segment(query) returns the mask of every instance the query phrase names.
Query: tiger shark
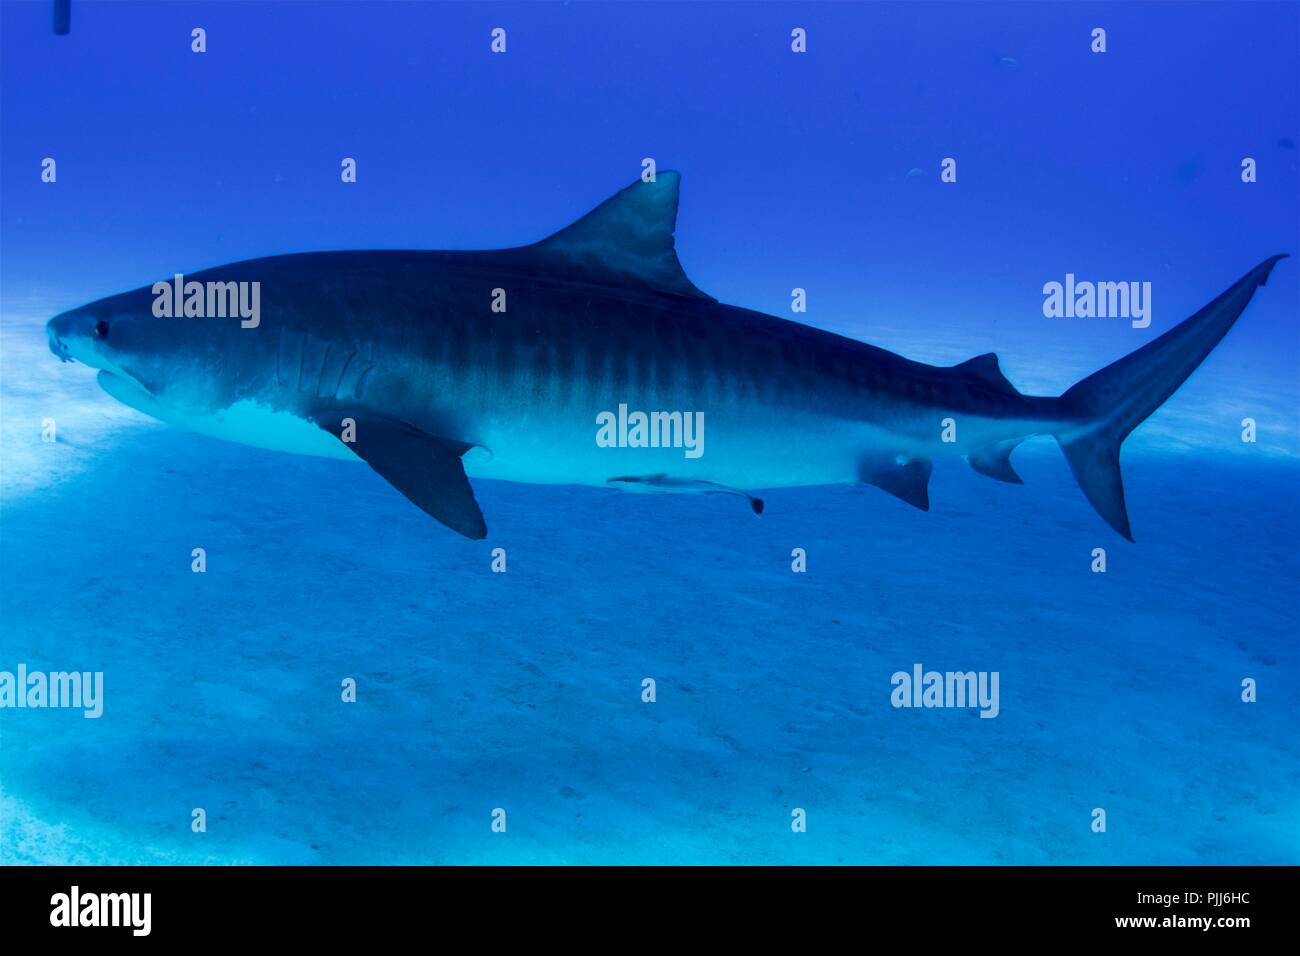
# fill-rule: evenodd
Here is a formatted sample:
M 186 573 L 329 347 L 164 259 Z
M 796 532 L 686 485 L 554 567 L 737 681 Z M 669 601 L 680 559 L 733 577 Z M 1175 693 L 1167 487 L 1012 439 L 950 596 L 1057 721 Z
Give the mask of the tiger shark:
M 1185 322 L 1056 396 L 1022 395 L 1001 372 L 996 354 L 984 354 L 948 368 L 923 364 L 847 337 L 716 301 L 687 279 L 674 248 L 680 177 L 663 171 L 650 181 L 639 180 L 561 231 L 531 245 L 488 251 L 349 251 L 294 254 L 237 262 L 99 300 L 49 319 L 46 332 L 54 355 L 94 367 L 108 395 L 161 421 L 219 438 L 287 452 L 363 461 L 414 504 L 450 529 L 477 540 L 488 532 L 468 477 L 665 492 L 735 494 L 762 512 L 761 489 L 865 482 L 925 511 L 933 459 L 963 457 L 977 473 L 1004 482 L 1021 483 L 1009 456 L 1030 435 L 1055 436 L 1087 500 L 1113 529 L 1132 542 L 1119 464 L 1123 440 L 1174 393 L 1225 335 L 1282 256 L 1267 258 Z M 235 309 L 251 287 L 258 315 Z

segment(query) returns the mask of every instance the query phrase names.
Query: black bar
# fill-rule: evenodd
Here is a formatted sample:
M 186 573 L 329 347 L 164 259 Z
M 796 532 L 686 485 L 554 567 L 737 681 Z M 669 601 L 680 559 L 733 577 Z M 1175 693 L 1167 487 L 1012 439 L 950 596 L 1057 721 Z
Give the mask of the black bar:
M 1294 926 L 1290 905 L 1294 872 L 1286 868 L 1175 867 L 1057 868 L 561 868 L 277 867 L 245 868 L 54 867 L 0 869 L 0 924 L 6 940 L 34 936 L 55 940 L 74 931 L 86 940 L 134 935 L 130 927 L 52 927 L 55 896 L 77 887 L 82 905 L 91 893 L 150 893 L 149 937 L 176 942 L 237 941 L 280 937 L 331 942 L 352 931 L 416 932 L 471 924 L 508 933 L 521 906 L 570 915 L 581 924 L 594 913 L 630 909 L 645 913 L 647 931 L 657 919 L 722 918 L 755 928 L 774 918 L 821 925 L 847 920 L 868 936 L 921 932 L 926 937 L 994 940 L 1110 938 L 1149 942 L 1209 939 L 1228 944 L 1279 934 Z M 1155 921 L 1152 925 L 1118 924 L 1131 919 Z M 1187 925 L 1209 918 L 1211 926 Z

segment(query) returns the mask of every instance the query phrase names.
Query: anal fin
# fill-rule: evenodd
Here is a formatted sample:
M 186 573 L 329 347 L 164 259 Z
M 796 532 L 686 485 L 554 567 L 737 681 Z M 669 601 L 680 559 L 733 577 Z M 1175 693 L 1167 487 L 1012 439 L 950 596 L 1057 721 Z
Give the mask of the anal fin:
M 928 482 L 931 476 L 932 466 L 930 459 L 917 458 L 900 463 L 896 459 L 863 461 L 859 473 L 862 481 L 879 488 L 923 511 L 929 511 Z
M 415 505 L 447 527 L 468 538 L 479 540 L 487 536 L 486 524 L 460 459 L 472 445 L 431 435 L 409 425 L 384 418 L 352 415 L 355 425 L 354 440 L 346 443 L 348 448 Z M 342 429 L 331 419 L 316 424 L 342 439 Z
M 999 481 L 1015 484 L 1024 484 L 1023 480 L 1015 471 L 1010 462 L 1010 455 L 1023 439 L 1014 439 L 990 444 L 976 450 L 966 456 L 969 463 L 976 472 Z

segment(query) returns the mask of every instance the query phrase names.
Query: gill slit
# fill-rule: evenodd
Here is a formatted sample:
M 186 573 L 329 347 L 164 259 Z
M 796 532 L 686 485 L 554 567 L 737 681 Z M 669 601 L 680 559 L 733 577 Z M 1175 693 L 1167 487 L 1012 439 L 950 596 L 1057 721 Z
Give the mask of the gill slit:
M 353 351 L 349 353 L 341 370 L 333 392 L 333 397 L 337 399 L 339 391 L 343 384 L 346 373 L 353 359 L 357 353 Z
M 327 347 L 322 360 L 318 376 L 318 381 L 313 393 L 315 396 L 320 397 L 320 390 L 323 383 L 323 378 L 333 346 L 333 342 L 327 342 Z

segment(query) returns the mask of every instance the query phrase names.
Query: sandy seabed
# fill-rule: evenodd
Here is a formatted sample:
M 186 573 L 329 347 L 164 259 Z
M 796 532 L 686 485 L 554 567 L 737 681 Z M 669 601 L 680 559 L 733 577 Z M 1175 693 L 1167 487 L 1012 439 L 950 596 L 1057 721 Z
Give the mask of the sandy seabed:
M 0 863 L 1300 863 L 1298 639 L 1300 632 L 1300 463 L 1291 455 L 1159 440 L 1171 421 L 1196 420 L 1197 404 L 1164 410 L 1125 447 L 1124 472 L 1137 545 L 1120 540 L 1089 508 L 1051 440 L 1028 441 L 1015 457 L 1025 488 L 988 482 L 957 461 L 935 469 L 928 515 L 869 487 L 768 492 L 762 518 L 728 497 L 640 496 L 596 489 L 477 483 L 490 538 L 472 543 L 443 530 L 362 465 L 281 455 L 170 430 L 110 401 L 86 369 L 55 363 L 32 326 L 6 329 L 0 473 L 0 669 L 103 671 L 106 709 L 98 721 L 73 710 L 0 710 Z M 928 669 L 1000 672 L 1000 716 L 981 720 L 973 709 L 893 709 L 890 676 L 919 662 Z M 60 441 L 40 443 L 40 420 L 56 417 Z M 507 549 L 508 573 L 491 573 L 491 549 Z M 207 573 L 191 573 L 191 548 L 207 549 Z M 207 810 L 207 833 L 190 832 L 192 808 Z M 1242 679 L 1258 681 L 1258 703 L 1240 701 Z M 1094 547 L 1107 549 L 1107 573 L 1090 572 Z M 341 702 L 340 681 L 356 678 L 357 703 Z M 808 572 L 791 573 L 794 547 L 807 550 Z M 791 832 L 792 809 L 807 811 L 807 833 Z M 507 832 L 492 833 L 491 812 L 506 809 Z M 643 678 L 656 680 L 657 702 L 641 701 Z M 1108 814 L 1105 834 L 1090 830 L 1096 807 Z

